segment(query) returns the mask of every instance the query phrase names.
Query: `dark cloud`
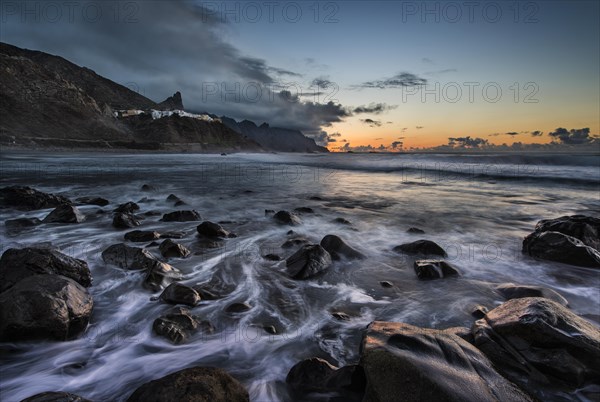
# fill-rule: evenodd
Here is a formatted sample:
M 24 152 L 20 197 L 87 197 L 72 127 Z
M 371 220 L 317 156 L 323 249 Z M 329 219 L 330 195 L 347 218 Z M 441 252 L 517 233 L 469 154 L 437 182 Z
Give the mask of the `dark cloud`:
M 506 132 L 505 135 L 514 136 L 516 136 L 520 134 L 521 133 L 515 132 Z
M 456 148 L 479 148 L 488 144 L 489 143 L 487 139 L 479 138 L 472 138 L 469 136 L 464 137 L 448 137 L 448 146 Z
M 373 140 L 378 141 L 376 140 L 381 140 L 384 138 L 378 137 L 380 138 L 376 138 Z
M 425 128 L 422 126 L 416 126 L 416 129 L 419 130 Z
M 400 148 L 401 149 L 403 145 L 403 142 L 401 141 L 394 141 L 393 143 L 392 141 L 391 147 L 392 149 L 396 149 Z
M 330 137 L 341 137 L 341 133 L 337 132 L 330 134 Z
M 590 134 L 590 128 L 574 129 L 568 130 L 564 128 L 558 128 L 553 131 L 548 133 L 549 136 L 559 141 L 559 143 L 567 145 L 576 145 L 585 144 L 591 142 L 594 138 Z
M 371 127 L 378 127 L 382 125 L 381 121 L 375 120 L 368 118 L 366 119 L 361 119 L 360 121 L 364 123 L 369 125 Z
M 334 135 L 330 135 L 325 131 L 320 131 L 320 132 L 312 134 L 307 134 L 307 136 L 315 140 L 316 145 L 326 146 L 330 143 L 336 142 L 338 141 L 334 138 Z M 338 133 L 333 133 L 336 134 Z
M 405 127 L 401 129 L 401 132 L 405 132 L 408 128 L 409 127 Z
M 353 111 L 354 114 L 361 114 L 365 113 L 376 114 L 381 114 L 387 111 L 395 109 L 399 106 L 397 105 L 388 105 L 385 103 L 370 103 L 372 104 L 355 107 Z
M 432 59 L 425 57 L 423 59 L 422 57 L 422 62 L 428 64 L 435 64 L 435 63 Z
M 534 137 L 541 136 L 543 135 L 543 132 L 538 130 L 534 131 L 533 131 L 529 134 Z
M 406 72 L 402 72 L 390 78 L 386 78 L 378 80 L 372 81 L 368 81 L 358 85 L 353 86 L 356 88 L 376 88 L 383 89 L 392 88 L 411 87 L 425 85 L 427 82 L 427 80 L 416 75 L 411 73 Z
M 312 80 L 311 85 L 312 86 L 319 88 L 326 89 L 331 87 L 335 87 L 337 85 L 332 81 L 328 79 L 330 78 L 324 77 L 319 77 Z
M 453 68 L 448 68 L 450 69 L 446 69 L 431 71 L 424 73 L 424 75 L 436 76 L 439 75 L 455 72 L 457 72 L 457 69 Z

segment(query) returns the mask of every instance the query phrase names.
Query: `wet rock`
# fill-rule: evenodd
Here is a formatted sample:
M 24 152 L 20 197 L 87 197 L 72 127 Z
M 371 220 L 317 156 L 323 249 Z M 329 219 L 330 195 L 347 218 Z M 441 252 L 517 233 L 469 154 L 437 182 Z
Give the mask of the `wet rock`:
M 163 257 L 168 258 L 184 258 L 189 256 L 191 252 L 186 247 L 171 240 L 167 239 L 160 244 L 159 249 Z
M 295 208 L 294 211 L 300 213 L 307 213 L 311 214 L 315 212 L 314 211 L 312 208 L 308 207 L 297 207 L 299 208 Z
M 170 202 L 178 201 L 181 199 L 177 196 L 173 194 L 170 194 L 166 199 L 166 201 L 172 201 Z
M 286 264 L 288 275 L 294 279 L 307 279 L 323 272 L 328 269 L 332 262 L 330 254 L 325 249 L 319 245 L 305 245 L 294 254 L 286 260 Z
M 470 329 L 466 327 L 450 327 L 452 328 L 443 329 L 442 332 L 448 334 L 457 336 L 465 340 L 471 344 L 475 343 L 474 342 L 474 338 L 472 334 Z
M 118 243 L 110 246 L 102 252 L 103 261 L 106 263 L 115 265 L 123 269 L 132 270 L 141 270 L 150 269 L 153 265 L 156 259 L 150 252 L 142 248 L 132 247 L 122 243 Z
M 344 218 L 340 217 L 333 219 L 334 224 L 335 223 L 345 225 L 351 225 L 352 223 L 348 220 Z
M 112 224 L 114 228 L 120 229 L 124 229 L 136 227 L 141 224 L 139 220 L 131 213 L 119 213 L 114 215 Z
M 217 238 L 223 238 L 234 237 L 236 236 L 226 230 L 220 225 L 209 221 L 205 221 L 200 224 L 197 228 L 197 232 L 201 235 L 208 237 Z
M 210 290 L 203 286 L 194 286 L 193 289 L 196 290 L 201 297 L 202 300 L 216 300 L 220 298 L 221 298 L 221 296 L 211 290 Z
M 264 255 L 263 258 L 270 261 L 280 261 L 282 259 L 279 255 L 275 254 L 266 254 L 268 255 Z
M 535 228 L 535 232 L 559 232 L 576 238 L 586 245 L 600 251 L 600 219 L 582 215 L 574 215 L 570 216 L 564 216 L 559 218 L 553 219 L 542 220 L 538 222 Z
M 32 248 L 16 249 L 12 248 L 5 251 L 0 259 L 0 293 L 10 288 L 25 278 L 36 275 L 51 274 L 61 275 L 75 281 L 84 287 L 89 287 L 92 283 L 92 275 L 86 262 L 82 260 L 73 258 L 53 249 Z
M 160 233 L 153 231 L 149 231 L 135 230 L 124 234 L 124 238 L 132 242 L 147 242 L 156 240 L 161 237 Z
M 350 320 L 350 316 L 347 314 L 343 312 L 337 312 L 337 311 L 331 313 L 332 317 L 333 317 L 338 320 L 343 321 L 348 321 Z
M 199 331 L 206 334 L 214 333 L 214 327 L 207 321 L 201 321 L 187 309 L 182 307 L 178 307 L 168 313 L 157 318 L 153 323 L 153 330 L 157 335 L 165 338 L 175 344 L 179 344 L 183 343 L 193 334 Z
M 510 300 L 489 312 L 483 319 L 476 321 L 472 330 L 476 346 L 492 360 L 494 364 L 505 376 L 533 392 L 537 390 L 536 383 L 553 384 L 564 384 L 572 389 L 581 388 L 588 384 L 600 385 L 600 367 L 597 363 L 600 359 L 600 331 L 596 326 L 581 318 L 562 305 L 546 298 L 520 298 Z
M 388 281 L 381 281 L 379 282 L 382 287 L 387 288 L 392 288 L 394 286 L 392 282 Z
M 5 221 L 5 225 L 7 229 L 11 230 L 15 230 L 33 227 L 40 225 L 43 222 L 37 218 L 16 218 L 18 219 L 9 220 Z
M 76 282 L 66 277 L 58 275 L 35 275 L 23 279 L 9 289 L 0 294 L 0 341 L 13 342 L 35 340 L 55 340 L 62 341 L 74 338 L 81 334 L 87 327 L 93 308 L 93 302 L 92 297 L 87 290 Z
M 421 229 L 414 227 L 412 227 L 407 230 L 407 233 L 414 234 L 425 234 L 425 231 Z
M 529 297 L 543 297 L 554 301 L 564 306 L 568 306 L 568 302 L 564 297 L 554 290 L 548 288 L 537 286 L 518 285 L 511 283 L 505 283 L 499 285 L 495 288 L 506 300 Z
M 176 211 L 169 213 L 163 215 L 162 221 L 167 222 L 178 222 L 201 221 L 201 216 L 197 211 L 193 210 L 182 210 L 180 211 Z
M 152 211 L 148 211 L 143 214 L 145 216 L 159 216 L 163 214 L 159 211 L 155 210 L 150 210 Z
M 10 207 L 22 210 L 37 210 L 57 207 L 63 204 L 71 204 L 71 201 L 67 197 L 42 192 L 29 187 L 19 186 L 11 186 L 0 189 L 0 204 L 4 207 Z
M 300 218 L 295 214 L 287 211 L 279 211 L 272 217 L 279 223 L 293 226 L 298 225 L 300 225 L 302 222 Z
M 56 208 L 46 216 L 43 220 L 44 223 L 80 223 L 85 220 L 85 216 L 75 207 L 71 205 L 64 204 Z
M 523 252 L 535 258 L 559 262 L 572 265 L 599 268 L 600 266 L 600 252 L 593 248 L 586 245 L 576 238 L 559 232 L 545 231 L 547 232 L 535 232 L 527 236 L 523 241 Z
M 261 327 L 265 332 L 271 335 L 275 335 L 279 333 L 278 332 L 274 325 L 265 325 Z
M 225 310 L 225 312 L 230 313 L 242 313 L 247 311 L 251 309 L 253 307 L 245 303 L 235 303 L 228 305 Z
M 76 199 L 77 204 L 88 205 L 94 205 L 103 207 L 109 204 L 109 201 L 103 198 L 99 197 L 81 197 Z
M 91 402 L 91 401 L 80 396 L 73 394 L 65 392 L 45 392 L 26 398 L 20 402 Z
M 174 205 L 176 207 L 186 205 L 188 204 L 182 200 L 179 200 L 175 202 Z
M 160 298 L 164 302 L 172 304 L 184 304 L 193 307 L 197 305 L 201 300 L 200 295 L 192 288 L 188 286 L 182 284 L 176 283 L 172 283 L 161 293 Z
M 447 253 L 439 245 L 432 241 L 426 240 L 417 240 L 417 241 L 400 245 L 393 248 L 393 251 L 400 253 L 403 253 L 411 255 L 434 255 L 438 256 L 447 257 Z
M 265 216 L 271 216 L 275 214 L 275 211 L 270 209 L 265 209 Z
M 294 237 L 296 238 L 289 239 L 284 242 L 281 246 L 283 248 L 290 248 L 298 246 L 301 246 L 310 243 L 310 241 L 304 237 Z
M 142 191 L 151 192 L 157 191 L 157 188 L 155 186 L 147 184 L 145 184 L 141 186 L 141 189 Z
M 443 278 L 451 276 L 457 276 L 460 274 L 458 270 L 448 263 L 444 261 L 440 260 L 418 260 L 414 262 L 414 268 L 418 278 L 422 280 L 436 279 Z
M 309 200 L 318 201 L 323 201 L 323 198 L 322 198 L 318 196 L 313 196 L 309 197 Z
M 476 348 L 458 336 L 442 331 L 415 327 L 407 324 L 375 321 L 369 325 L 362 343 L 360 365 L 364 370 L 367 383 L 364 401 L 385 401 L 400 400 L 408 402 L 427 401 L 463 401 L 467 402 L 498 401 L 533 401 L 528 396 L 494 370 L 490 361 Z
M 248 393 L 239 382 L 222 369 L 211 367 L 195 367 L 179 371 L 157 380 L 152 381 L 141 386 L 129 397 L 128 402 L 153 402 L 176 401 L 223 402 L 249 402 L 249 397 Z
M 139 205 L 134 202 L 126 202 L 128 203 L 120 204 L 113 212 L 117 213 L 121 213 L 132 214 L 140 209 Z
M 364 259 L 365 257 L 363 254 L 348 245 L 339 237 L 335 235 L 326 235 L 321 241 L 320 245 L 328 252 L 334 260 L 339 260 L 342 256 L 348 259 Z
M 176 281 L 181 280 L 183 276 L 178 269 L 166 263 L 155 260 L 149 269 L 143 283 L 143 287 L 154 292 L 159 291 Z
M 339 369 L 321 358 L 314 357 L 302 361 L 293 366 L 288 373 L 286 380 L 286 384 L 291 394 L 301 400 L 305 397 L 316 396 L 313 394 L 323 394 L 332 399 L 325 399 L 323 400 L 356 401 L 361 401 L 366 385 L 366 380 L 362 368 L 356 365 L 346 366 Z
M 170 231 L 161 234 L 161 238 L 168 239 L 181 239 L 185 237 L 186 236 L 186 232 L 182 231 Z
M 288 230 L 290 231 L 286 232 L 286 235 L 291 236 L 296 234 L 297 233 L 293 230 Z
M 471 315 L 477 319 L 480 319 L 484 317 L 489 311 L 487 307 L 480 305 L 475 305 L 471 310 Z

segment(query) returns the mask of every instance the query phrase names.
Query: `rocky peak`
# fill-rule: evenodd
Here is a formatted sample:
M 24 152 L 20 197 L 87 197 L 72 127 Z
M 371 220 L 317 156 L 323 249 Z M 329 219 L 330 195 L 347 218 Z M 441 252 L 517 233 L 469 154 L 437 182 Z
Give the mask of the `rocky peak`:
M 181 93 L 178 91 L 172 96 L 168 98 L 164 101 L 158 104 L 159 107 L 163 110 L 184 110 Z

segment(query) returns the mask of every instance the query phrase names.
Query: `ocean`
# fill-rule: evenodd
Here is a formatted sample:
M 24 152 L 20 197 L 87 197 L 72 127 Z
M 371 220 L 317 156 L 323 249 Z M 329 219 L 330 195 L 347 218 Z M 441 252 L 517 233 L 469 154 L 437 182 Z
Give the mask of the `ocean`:
M 87 220 L 79 224 L 48 224 L 13 232 L 0 225 L 0 250 L 49 243 L 68 255 L 88 261 L 93 277 L 94 311 L 89 329 L 79 339 L 59 343 L 41 342 L 0 345 L 2 401 L 16 401 L 46 390 L 64 390 L 98 401 L 124 401 L 139 385 L 188 366 L 203 365 L 223 367 L 243 383 L 253 401 L 287 400 L 285 378 L 290 368 L 300 360 L 318 355 L 339 366 L 358 362 L 362 331 L 373 320 L 399 321 L 427 328 L 472 327 L 472 307 L 480 304 L 491 309 L 504 301 L 493 289 L 497 284 L 508 282 L 549 287 L 567 297 L 571 310 L 600 326 L 600 271 L 533 259 L 521 253 L 522 240 L 540 220 L 575 214 L 600 216 L 600 156 L 555 154 L 231 154 L 227 156 L 186 154 L 55 154 L 11 153 L 2 155 L 0 186 L 25 185 L 70 197 L 99 196 L 110 200 L 108 207 L 80 206 Z M 191 312 L 214 325 L 214 334 L 194 334 L 186 344 L 174 345 L 152 333 L 153 320 L 173 308 L 153 299 L 159 295 L 142 288 L 143 273 L 122 270 L 103 262 L 100 253 L 112 244 L 123 242 L 124 231 L 111 227 L 113 208 L 128 201 L 138 202 L 143 222 L 138 229 L 187 232 L 180 242 L 192 250 L 191 257 L 168 261 L 184 273 L 183 283 L 190 285 L 209 284 L 225 291 L 222 299 L 203 301 Z M 368 257 L 360 261 L 337 260 L 323 276 L 303 281 L 291 280 L 285 273 L 285 261 L 268 261 L 261 256 L 272 253 L 287 259 L 298 247 L 282 248 L 291 230 L 317 244 L 327 234 L 336 234 Z M 462 276 L 435 281 L 418 281 L 409 258 L 391 251 L 394 246 L 423 238 L 435 241 L 449 253 L 446 260 L 460 270 Z M 226 240 L 221 248 L 200 248 L 194 222 L 160 222 L 160 216 L 143 216 L 147 211 L 169 212 L 179 209 L 196 209 L 204 220 L 219 222 L 238 237 Z M 302 225 L 291 227 L 277 224 L 265 210 L 291 210 L 309 206 L 315 213 L 301 213 Z M 0 221 L 22 217 L 44 218 L 50 210 L 23 212 L 0 208 Z M 226 305 L 243 301 L 253 308 L 238 316 L 224 313 Z M 166 197 L 175 194 L 187 204 L 176 208 Z M 349 320 L 337 320 L 331 313 L 346 312 Z M 425 234 L 406 233 L 411 226 L 423 229 Z M 275 336 L 262 329 L 266 324 L 277 328 Z M 547 401 L 565 398 L 548 391 Z M 381 287 L 380 280 L 393 282 L 392 288 Z M 145 183 L 156 188 L 150 192 L 140 190 Z M 148 250 L 159 256 L 156 246 Z M 349 221 L 341 225 L 335 218 Z

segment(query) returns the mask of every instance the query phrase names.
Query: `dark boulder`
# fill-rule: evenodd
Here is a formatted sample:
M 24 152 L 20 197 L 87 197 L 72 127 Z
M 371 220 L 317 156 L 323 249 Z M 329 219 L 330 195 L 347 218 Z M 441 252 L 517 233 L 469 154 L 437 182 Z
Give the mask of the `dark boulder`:
M 12 230 L 16 230 L 34 227 L 39 225 L 43 222 L 37 218 L 16 218 L 18 219 L 9 220 L 5 221 L 5 225 L 7 229 Z
M 148 270 L 143 283 L 144 288 L 153 291 L 159 291 L 174 282 L 182 279 L 182 274 L 178 269 L 168 264 L 155 260 Z
M 495 287 L 496 291 L 506 299 L 504 300 L 509 300 L 518 298 L 533 297 L 543 297 L 554 301 L 564 306 L 568 306 L 568 302 L 564 297 L 554 290 L 548 288 L 537 286 L 516 285 L 512 283 L 504 283 Z
M 387 288 L 392 288 L 394 286 L 392 282 L 388 281 L 381 281 L 379 282 L 382 287 Z
M 135 230 L 124 234 L 124 238 L 132 242 L 148 242 L 156 240 L 160 238 L 161 234 L 155 231 L 149 231 Z
M 156 261 L 156 258 L 148 251 L 142 248 L 132 247 L 122 243 L 118 243 L 110 246 L 102 252 L 103 261 L 106 263 L 115 265 L 123 269 L 132 270 L 141 270 L 150 269 Z
M 215 300 L 221 298 L 221 296 L 209 289 L 203 285 L 198 285 L 200 286 L 196 286 L 192 287 L 197 291 L 200 296 L 202 300 Z
M 134 202 L 126 202 L 128 203 L 121 204 L 112 212 L 119 213 L 123 213 L 132 214 L 140 209 L 139 205 Z
M 129 397 L 128 402 L 154 402 L 177 401 L 212 402 L 249 402 L 249 397 L 248 393 L 241 384 L 222 369 L 211 367 L 195 367 L 182 370 L 145 384 L 140 387 Z
M 27 248 L 23 249 L 9 249 L 5 251 L 0 259 L 0 293 L 10 288 L 25 278 L 35 275 L 52 274 L 61 275 L 77 282 L 84 287 L 89 287 L 92 283 L 92 275 L 86 262 L 82 260 L 73 258 L 53 249 Z
M 288 275 L 294 279 L 307 279 L 323 272 L 328 269 L 332 262 L 330 254 L 320 245 L 305 245 L 286 260 L 286 264 Z
M 205 221 L 200 224 L 197 228 L 197 232 L 201 235 L 208 237 L 215 238 L 223 238 L 234 237 L 236 236 L 226 230 L 220 225 L 209 221 Z
M 161 234 L 161 238 L 166 239 L 181 239 L 185 237 L 186 236 L 186 232 L 182 231 L 169 231 Z
M 147 184 L 143 184 L 141 187 L 141 191 L 149 192 L 153 192 L 158 190 L 155 186 Z
M 20 402 L 92 402 L 87 399 L 77 395 L 65 392 L 45 392 L 26 398 Z
M 447 253 L 439 245 L 432 241 L 428 240 L 417 240 L 417 241 L 400 245 L 393 248 L 393 251 L 400 253 L 403 253 L 411 255 L 432 255 L 444 257 L 447 257 Z
M 360 365 L 364 370 L 367 383 L 364 401 L 451 401 L 460 402 L 507 401 L 532 401 L 529 397 L 494 370 L 490 361 L 476 348 L 460 337 L 449 332 L 415 327 L 407 324 L 375 321 L 369 325 L 362 343 Z
M 188 257 L 191 253 L 189 249 L 182 245 L 171 240 L 172 239 L 167 239 L 160 244 L 159 249 L 163 257 L 168 258 L 184 258 Z
M 172 311 L 156 319 L 153 323 L 153 330 L 157 335 L 165 338 L 174 344 L 179 344 L 183 343 L 193 334 L 199 331 L 206 333 L 211 333 L 215 330 L 208 321 L 199 321 L 198 317 L 192 315 L 190 311 L 179 306 Z
M 80 223 L 85 220 L 85 216 L 75 207 L 67 204 L 64 204 L 59 206 L 52 211 L 43 219 L 43 223 Z
M 201 300 L 201 298 L 197 291 L 190 287 L 182 284 L 176 283 L 172 283 L 164 289 L 160 296 L 160 299 L 165 302 L 171 304 L 184 304 L 193 307 L 197 305 Z
M 328 252 L 334 260 L 339 260 L 342 256 L 348 259 L 363 259 L 366 257 L 361 253 L 345 243 L 341 238 L 335 235 L 326 235 L 321 241 L 320 245 Z
M 340 217 L 333 219 L 334 224 L 335 223 L 345 225 L 352 225 L 352 223 L 348 220 L 344 218 Z
M 74 338 L 81 334 L 87 327 L 93 308 L 93 302 L 92 297 L 87 290 L 76 282 L 66 277 L 58 275 L 35 275 L 23 279 L 6 291 L 0 294 L 0 341 L 58 340 L 62 341 Z
M 136 227 L 140 225 L 140 221 L 136 217 L 136 216 L 130 213 L 118 213 L 114 215 L 112 223 L 113 227 L 120 229 L 124 229 Z
M 440 260 L 418 260 L 414 262 L 414 269 L 419 279 L 424 280 L 433 279 L 437 279 L 452 276 L 457 276 L 460 274 L 458 270 L 448 263 L 444 261 Z
M 232 303 L 225 308 L 225 312 L 230 313 L 242 313 L 248 311 L 253 307 L 246 303 Z
M 263 256 L 263 258 L 269 261 L 279 261 L 282 259 L 279 255 L 270 253 L 272 254 L 267 254 Z
M 297 246 L 301 246 L 310 243 L 310 242 L 307 238 L 300 236 L 286 240 L 281 246 L 283 248 L 291 248 Z
M 283 224 L 294 226 L 296 225 L 300 225 L 302 222 L 300 218 L 295 214 L 287 211 L 278 211 L 273 217 L 278 223 Z
M 412 227 L 407 230 L 407 233 L 414 234 L 425 234 L 425 231 L 421 229 L 414 227 Z
M 37 210 L 57 207 L 63 204 L 71 204 L 71 201 L 67 197 L 42 192 L 29 187 L 17 186 L 11 186 L 0 189 L 0 205 L 6 207 L 10 207 L 22 210 Z
M 314 213 L 314 210 L 312 208 L 308 207 L 297 207 L 299 208 L 295 208 L 294 211 L 300 213 Z
M 600 268 L 600 252 L 593 248 L 586 245 L 576 238 L 559 232 L 553 232 L 535 232 L 527 236 L 523 241 L 523 252 L 535 258 L 559 262 L 578 266 Z
M 544 232 L 548 231 L 559 232 L 576 238 L 586 245 L 600 251 L 600 219 L 582 215 L 574 215 L 570 216 L 564 216 L 559 218 L 553 219 L 542 220 L 538 222 L 535 228 L 535 232 Z
M 572 389 L 581 388 L 588 384 L 600 385 L 600 330 L 562 305 L 546 298 L 520 298 L 510 300 L 492 310 L 482 319 L 475 322 L 472 330 L 476 346 L 492 360 L 494 364 L 508 378 L 535 392 L 537 383 L 549 385 L 565 384 Z
M 197 211 L 193 210 L 182 210 L 180 211 L 176 211 L 169 213 L 163 215 L 162 221 L 167 222 L 178 222 L 201 221 L 201 216 Z
M 103 207 L 109 204 L 109 201 L 103 198 L 99 197 L 81 197 L 76 199 L 76 203 L 83 205 L 94 205 Z
M 166 201 L 170 201 L 174 202 L 179 200 L 181 199 L 177 196 L 173 194 L 170 194 L 166 199 Z

